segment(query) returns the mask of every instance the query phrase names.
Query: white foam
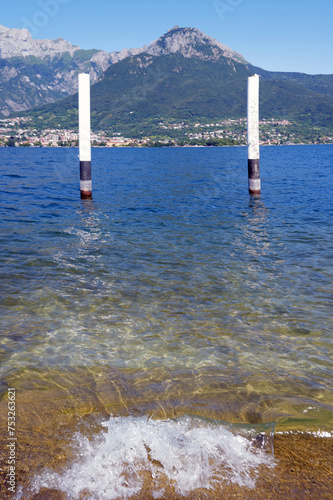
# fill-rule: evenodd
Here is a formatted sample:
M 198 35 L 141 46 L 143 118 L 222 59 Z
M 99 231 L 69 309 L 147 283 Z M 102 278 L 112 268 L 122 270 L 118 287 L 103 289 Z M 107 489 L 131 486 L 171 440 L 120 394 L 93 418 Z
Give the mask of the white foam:
M 42 487 L 55 488 L 66 492 L 69 499 L 77 499 L 84 489 L 94 499 L 125 499 L 139 492 L 143 486 L 139 471 L 148 470 L 153 480 L 155 498 L 162 498 L 164 491 L 158 483 L 165 476 L 174 486 L 177 493 L 185 495 L 196 488 L 212 488 L 222 481 L 227 481 L 252 488 L 255 484 L 255 477 L 261 465 L 273 466 L 273 460 L 270 455 L 253 447 L 248 439 L 233 434 L 222 425 L 193 418 L 185 417 L 177 421 L 169 420 L 153 420 L 146 417 L 112 417 L 104 425 L 106 430 L 91 441 L 80 434 L 76 435 L 75 439 L 79 454 L 77 461 L 61 473 L 46 471 L 32 480 L 32 492 L 38 492 Z
M 303 431 L 296 431 L 292 430 L 288 431 L 278 431 L 274 433 L 277 434 L 282 435 L 295 434 L 303 434 L 310 435 L 314 437 L 323 438 L 332 438 L 333 436 L 333 431 L 328 431 L 320 430 L 320 429 L 316 431 L 307 430 Z

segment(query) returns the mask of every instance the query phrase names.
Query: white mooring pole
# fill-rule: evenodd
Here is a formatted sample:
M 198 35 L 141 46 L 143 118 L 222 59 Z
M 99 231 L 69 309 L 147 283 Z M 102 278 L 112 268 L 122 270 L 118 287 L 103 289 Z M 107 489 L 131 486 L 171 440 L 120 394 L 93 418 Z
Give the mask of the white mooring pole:
M 259 166 L 259 75 L 255 74 L 254 76 L 248 77 L 248 88 L 247 111 L 248 142 L 248 168 L 249 190 L 250 194 L 256 195 L 261 193 L 260 169 Z
M 78 100 L 79 112 L 79 148 L 80 170 L 80 190 L 82 199 L 87 199 L 92 198 L 91 162 L 91 151 L 90 128 L 90 78 L 89 74 L 83 74 L 79 74 L 79 96 Z

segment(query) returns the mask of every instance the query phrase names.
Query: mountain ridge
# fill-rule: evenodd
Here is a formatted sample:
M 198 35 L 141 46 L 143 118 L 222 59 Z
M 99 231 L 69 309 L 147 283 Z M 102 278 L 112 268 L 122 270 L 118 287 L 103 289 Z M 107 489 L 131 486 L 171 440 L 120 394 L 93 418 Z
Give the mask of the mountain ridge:
M 93 49 L 85 50 L 61 38 L 53 40 L 47 39 L 38 40 L 33 38 L 27 29 L 11 29 L 0 25 L 0 83 L 3 89 L 0 99 L 0 113 L 4 116 L 54 101 L 72 94 L 78 90 L 78 74 L 83 71 L 90 74 L 92 84 L 97 82 L 107 68 L 126 58 L 144 53 L 157 56 L 179 53 L 188 58 L 197 57 L 209 60 L 217 60 L 221 57 L 227 57 L 231 61 L 246 63 L 245 58 L 225 45 L 206 35 L 196 28 L 182 28 L 175 26 L 156 40 L 140 48 L 125 49 L 108 53 L 102 50 Z
M 59 54 L 65 52 L 69 52 L 72 56 L 75 51 L 80 49 L 79 47 L 73 45 L 62 38 L 58 38 L 54 40 L 48 39 L 41 40 L 33 39 L 28 29 L 11 29 L 0 25 L 0 57 L 3 59 L 8 59 L 13 57 L 32 56 L 44 58 L 44 57 Z
M 246 117 L 246 78 L 256 72 L 261 76 L 260 105 L 261 115 L 270 118 L 286 118 L 302 122 L 307 127 L 316 126 L 332 128 L 333 104 L 333 75 L 310 75 L 294 73 L 270 72 L 252 65 L 239 54 L 196 28 L 175 26 L 150 44 L 137 49 L 127 49 L 109 54 L 106 61 L 104 52 L 94 49 L 87 51 L 73 45 L 73 55 L 62 53 L 52 57 L 47 53 L 43 60 L 32 55 L 25 57 L 0 60 L 0 77 L 6 78 L 5 67 L 7 63 L 7 78 L 10 83 L 16 82 L 11 73 L 18 69 L 9 66 L 12 59 L 22 66 L 24 84 L 32 86 L 40 99 L 50 103 L 61 97 L 66 98 L 29 111 L 39 127 L 57 124 L 77 128 L 77 75 L 81 72 L 90 72 L 91 78 L 92 127 L 99 129 L 108 129 L 113 132 L 123 130 L 138 136 L 146 130 L 146 123 L 152 125 L 162 119 L 181 120 L 199 120 L 239 117 Z M 41 83 L 37 88 L 36 77 L 48 76 L 50 60 L 54 64 L 51 85 L 44 85 L 44 95 L 49 90 L 47 98 L 40 93 Z M 101 57 L 99 65 L 93 61 Z M 22 74 L 15 78 L 22 82 Z M 11 97 L 13 109 L 16 100 Z M 30 102 L 24 102 L 26 110 Z

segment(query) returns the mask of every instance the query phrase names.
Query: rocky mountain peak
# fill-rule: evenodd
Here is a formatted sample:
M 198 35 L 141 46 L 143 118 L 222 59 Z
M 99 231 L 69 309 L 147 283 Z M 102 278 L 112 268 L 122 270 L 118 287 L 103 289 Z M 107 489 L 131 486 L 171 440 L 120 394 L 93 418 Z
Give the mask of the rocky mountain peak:
M 15 29 L 17 28 L 11 29 L 0 25 L 0 36 L 1 38 L 12 39 L 27 40 L 32 38 L 30 32 L 26 29 Z
M 17 56 L 34 56 L 42 59 L 49 56 L 51 57 L 62 53 L 67 52 L 72 56 L 75 51 L 79 50 L 79 46 L 75 46 L 61 38 L 54 40 L 47 39 L 43 40 L 39 40 L 33 39 L 30 33 L 27 29 L 10 29 L 0 25 L 0 58 L 7 59 Z
M 182 28 L 175 25 L 172 29 L 155 41 L 151 43 L 147 49 L 148 53 L 155 56 L 172 54 L 173 53 L 180 53 L 186 58 L 197 57 L 209 60 L 217 60 L 221 57 L 226 57 L 242 63 L 247 63 L 243 56 L 235 52 L 225 45 L 195 28 Z
M 217 60 L 221 57 L 226 57 L 241 63 L 248 64 L 244 57 L 218 41 L 195 28 L 180 27 L 176 25 L 159 38 L 151 43 L 149 46 L 144 46 L 140 48 L 125 49 L 110 54 L 112 63 L 115 63 L 127 57 L 138 55 L 144 52 L 154 56 L 158 56 L 179 53 L 188 58 L 195 57 L 207 60 Z

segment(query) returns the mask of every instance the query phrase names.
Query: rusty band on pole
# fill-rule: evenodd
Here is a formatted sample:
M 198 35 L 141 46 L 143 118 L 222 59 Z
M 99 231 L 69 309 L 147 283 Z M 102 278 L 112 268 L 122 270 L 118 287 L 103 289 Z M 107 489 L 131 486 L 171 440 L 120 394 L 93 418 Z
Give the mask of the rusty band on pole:
M 260 194 L 261 192 L 260 170 L 259 163 L 259 159 L 248 159 L 248 170 L 249 190 L 250 194 Z
M 80 161 L 80 186 L 81 198 L 84 199 L 91 198 L 92 196 L 92 190 L 91 169 L 91 161 Z

